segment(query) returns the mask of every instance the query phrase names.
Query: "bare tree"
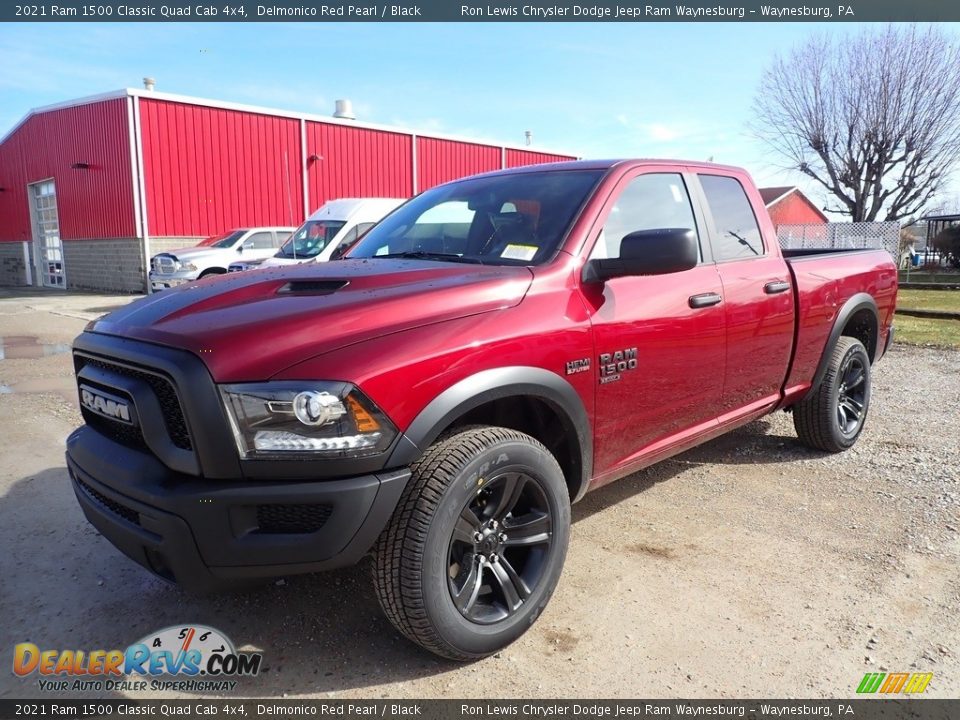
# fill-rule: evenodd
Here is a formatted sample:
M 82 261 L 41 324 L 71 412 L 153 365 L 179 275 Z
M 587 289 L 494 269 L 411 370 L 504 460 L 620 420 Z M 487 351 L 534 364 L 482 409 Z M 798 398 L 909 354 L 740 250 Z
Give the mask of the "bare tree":
M 960 158 L 960 45 L 935 27 L 889 26 L 880 30 L 869 30 L 856 37 L 815 37 L 775 60 L 765 72 L 760 91 L 754 103 L 753 133 L 787 161 L 787 166 L 812 178 L 839 202 L 828 210 L 849 216 L 853 221 L 898 220 L 919 213 L 942 187 Z

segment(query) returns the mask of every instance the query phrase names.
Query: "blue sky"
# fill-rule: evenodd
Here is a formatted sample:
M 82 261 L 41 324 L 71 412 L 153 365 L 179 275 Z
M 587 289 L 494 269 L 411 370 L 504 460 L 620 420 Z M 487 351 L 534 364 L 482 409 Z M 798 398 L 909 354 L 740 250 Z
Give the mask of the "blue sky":
M 522 144 L 525 130 L 532 130 L 536 146 L 569 151 L 587 157 L 671 157 L 722 162 L 746 167 L 761 184 L 800 183 L 819 204 L 824 198 L 800 178 L 777 167 L 765 149 L 749 137 L 746 127 L 764 66 L 778 53 L 814 33 L 848 33 L 863 28 L 850 24 L 777 23 L 705 24 L 552 23 L 478 24 L 84 24 L 0 25 L 0 137 L 32 107 L 140 84 L 145 74 L 157 78 L 157 90 L 323 114 L 331 114 L 335 98 L 350 98 L 360 120 Z

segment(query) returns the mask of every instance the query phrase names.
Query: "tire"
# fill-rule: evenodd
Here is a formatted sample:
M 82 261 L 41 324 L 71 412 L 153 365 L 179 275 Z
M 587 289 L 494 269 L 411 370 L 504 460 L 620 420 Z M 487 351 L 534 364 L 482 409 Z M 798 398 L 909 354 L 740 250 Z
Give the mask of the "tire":
M 412 467 L 412 475 L 391 520 L 375 546 L 374 585 L 382 609 L 389 620 L 406 637 L 435 654 L 457 661 L 475 660 L 493 654 L 523 635 L 545 608 L 559 580 L 569 540 L 570 504 L 564 476 L 557 462 L 541 443 L 518 431 L 497 427 L 472 427 L 440 438 Z
M 209 276 L 226 274 L 227 270 L 220 268 L 211 268 L 203 271 L 198 277 L 198 279 L 202 279 Z
M 794 407 L 794 424 L 801 442 L 809 447 L 835 453 L 843 451 L 854 445 L 863 429 L 869 406 L 871 387 L 871 371 L 869 357 L 863 345 L 856 338 L 841 336 L 832 352 L 825 374 L 819 388 Z

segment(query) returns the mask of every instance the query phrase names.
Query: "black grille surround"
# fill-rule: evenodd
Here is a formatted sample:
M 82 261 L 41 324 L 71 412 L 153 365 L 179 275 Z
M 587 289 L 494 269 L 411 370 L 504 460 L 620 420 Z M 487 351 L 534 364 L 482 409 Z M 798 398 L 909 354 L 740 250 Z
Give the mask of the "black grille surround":
M 74 477 L 77 484 L 96 502 L 103 508 L 114 514 L 135 525 L 140 526 L 140 520 L 139 513 L 128 507 L 107 497 L 93 488 L 78 477 Z
M 332 514 L 332 507 L 328 504 L 262 504 L 257 506 L 257 519 L 258 527 L 257 534 L 290 534 L 315 532 L 323 527 Z
M 76 373 L 88 365 L 121 375 L 138 379 L 148 384 L 156 396 L 161 408 L 165 425 L 172 442 L 176 447 L 189 451 L 193 451 L 193 445 L 178 396 L 171 381 L 161 374 L 80 354 L 74 354 L 74 363 Z M 83 414 L 86 422 L 108 436 L 124 444 L 135 447 L 144 447 L 144 442 L 139 430 L 100 417 L 84 410 Z

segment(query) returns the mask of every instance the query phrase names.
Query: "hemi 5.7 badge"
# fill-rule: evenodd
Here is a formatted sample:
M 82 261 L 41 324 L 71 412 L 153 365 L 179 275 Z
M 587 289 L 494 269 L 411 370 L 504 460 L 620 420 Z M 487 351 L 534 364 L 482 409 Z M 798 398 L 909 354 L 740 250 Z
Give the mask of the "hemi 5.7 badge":
M 638 365 L 637 352 L 637 348 L 635 347 L 608 353 L 603 353 L 599 355 L 600 376 L 599 380 L 600 384 L 604 384 L 620 380 L 623 372 L 636 369 Z

